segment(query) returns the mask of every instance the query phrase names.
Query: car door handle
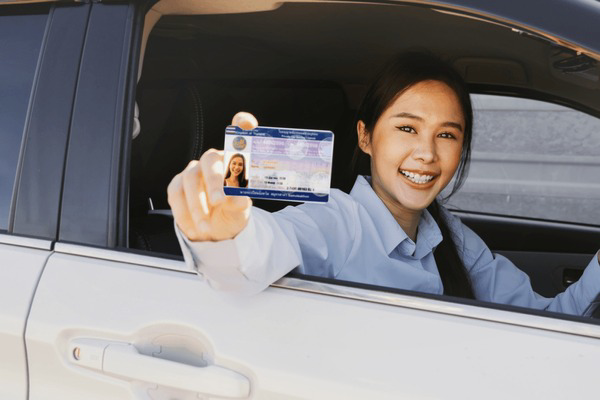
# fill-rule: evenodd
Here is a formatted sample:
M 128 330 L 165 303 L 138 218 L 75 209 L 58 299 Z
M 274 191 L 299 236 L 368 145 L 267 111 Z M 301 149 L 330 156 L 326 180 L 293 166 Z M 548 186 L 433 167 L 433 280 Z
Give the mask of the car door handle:
M 241 374 L 223 367 L 212 365 L 199 367 L 145 355 L 140 353 L 133 344 L 114 342 L 92 339 L 75 339 L 70 342 L 69 349 L 69 357 L 74 364 L 100 371 L 105 374 L 113 375 L 130 380 L 136 380 L 207 395 L 229 398 L 247 398 L 250 394 L 250 382 L 248 378 Z

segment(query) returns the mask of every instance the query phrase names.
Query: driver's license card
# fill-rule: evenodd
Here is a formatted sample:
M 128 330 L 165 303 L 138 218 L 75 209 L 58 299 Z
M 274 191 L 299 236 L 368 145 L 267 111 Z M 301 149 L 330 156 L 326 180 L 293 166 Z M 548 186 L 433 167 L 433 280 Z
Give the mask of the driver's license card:
M 260 126 L 253 130 L 244 130 L 236 126 L 228 126 L 225 131 L 224 158 L 225 179 L 224 190 L 226 195 L 240 195 L 254 198 L 306 202 L 327 202 L 329 197 L 331 176 L 334 134 L 330 131 L 264 127 Z

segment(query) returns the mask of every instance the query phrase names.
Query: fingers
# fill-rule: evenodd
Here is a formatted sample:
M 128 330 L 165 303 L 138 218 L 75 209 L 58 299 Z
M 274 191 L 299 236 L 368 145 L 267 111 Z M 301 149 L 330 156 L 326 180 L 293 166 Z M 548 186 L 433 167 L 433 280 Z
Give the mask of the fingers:
M 252 202 L 250 198 L 246 196 L 227 196 L 225 202 L 226 206 L 229 211 L 241 211 L 249 209 L 252 205 Z
M 258 126 L 258 122 L 256 118 L 251 114 L 247 112 L 239 112 L 234 115 L 232 120 L 232 124 L 241 128 L 245 130 L 250 130 L 254 129 Z
M 236 219 L 235 215 L 239 214 L 240 222 L 247 219 L 246 213 L 252 203 L 249 199 L 236 197 L 226 202 L 226 197 L 223 190 L 224 173 L 223 168 L 223 152 L 212 149 L 203 154 L 199 161 L 195 160 L 191 161 L 186 168 L 171 181 L 168 188 L 168 200 L 178 227 L 192 241 L 213 240 L 216 232 L 225 232 L 231 236 L 235 235 L 239 229 L 235 228 L 235 222 L 232 227 L 222 218 L 215 218 L 214 209 L 221 209 L 217 215 L 228 215 L 229 220 Z M 221 239 L 230 237 L 226 235 L 221 238 Z
M 168 187 L 168 201 L 178 228 L 192 241 L 223 239 L 234 237 L 247 223 L 252 202 L 248 197 L 236 196 L 225 196 L 223 188 L 224 184 L 224 152 L 210 149 L 197 161 L 191 161 L 184 171 L 174 177 Z M 239 112 L 233 117 L 232 124 L 240 127 L 245 130 L 252 130 L 258 126 L 258 122 L 252 114 L 244 112 Z
M 223 204 L 228 212 L 232 212 L 243 211 L 250 208 L 252 204 L 250 198 L 243 196 L 225 196 L 224 189 L 224 152 L 211 149 L 202 155 L 199 164 L 202 171 L 202 180 L 205 191 L 208 195 L 208 201 L 211 206 L 217 206 Z
M 173 213 L 173 216 L 180 230 L 191 240 L 197 240 L 199 236 L 190 213 L 183 187 L 182 172 L 174 177 L 168 186 L 167 190 L 168 196 L 168 202 Z
M 211 205 L 217 205 L 225 200 L 225 195 L 223 190 L 224 180 L 224 166 L 223 164 L 224 152 L 210 149 L 201 156 L 199 164 L 202 171 L 203 181 L 206 194 L 209 195 L 207 199 Z
M 208 230 L 208 221 L 210 213 L 207 196 L 204 185 L 201 167 L 198 161 L 195 160 L 190 162 L 182 174 L 183 189 L 187 205 L 197 233 L 201 233 Z

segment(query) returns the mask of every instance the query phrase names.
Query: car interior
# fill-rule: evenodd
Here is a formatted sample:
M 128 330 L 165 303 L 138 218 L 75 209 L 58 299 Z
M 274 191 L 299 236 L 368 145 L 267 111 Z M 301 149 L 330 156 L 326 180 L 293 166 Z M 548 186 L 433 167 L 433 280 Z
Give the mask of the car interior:
M 242 9 L 215 9 L 192 2 L 163 0 L 156 3 L 146 19 L 139 81 L 136 94 L 141 129 L 132 146 L 129 223 L 129 248 L 165 257 L 181 257 L 167 201 L 166 188 L 172 177 L 209 148 L 222 148 L 225 128 L 235 113 L 242 110 L 253 113 L 262 126 L 270 126 L 332 130 L 335 135 L 332 187 L 348 192 L 353 185 L 352 156 L 356 145 L 355 114 L 372 75 L 389 56 L 405 50 L 427 50 L 452 63 L 467 81 L 472 92 L 538 99 L 563 105 L 600 118 L 599 67 L 595 59 L 557 38 L 491 20 L 486 17 L 423 5 L 346 2 L 314 3 L 262 1 Z M 479 213 L 460 210 L 456 214 L 482 237 L 492 250 L 506 255 L 530 276 L 535 290 L 545 296 L 554 296 L 579 278 L 583 269 L 600 246 L 600 226 Z M 292 203 L 278 201 L 257 200 L 254 205 L 274 212 Z M 358 173 L 365 173 L 364 166 L 358 166 Z

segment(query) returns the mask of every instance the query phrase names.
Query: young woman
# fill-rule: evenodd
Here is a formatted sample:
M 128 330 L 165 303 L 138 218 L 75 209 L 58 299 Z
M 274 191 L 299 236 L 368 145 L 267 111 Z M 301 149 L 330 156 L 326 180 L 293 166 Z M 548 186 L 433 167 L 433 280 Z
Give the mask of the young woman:
M 454 193 L 463 182 L 469 162 L 472 122 L 470 97 L 464 82 L 452 68 L 435 57 L 418 53 L 406 53 L 395 58 L 381 71 L 368 91 L 358 113 L 357 131 L 359 150 L 370 157 L 371 176 L 358 176 L 350 195 L 333 188 L 328 204 L 305 204 L 272 214 L 252 207 L 249 198 L 223 196 L 222 153 L 211 149 L 175 177 L 169 186 L 168 193 L 185 259 L 215 288 L 238 292 L 258 292 L 296 267 L 301 273 L 398 288 L 462 297 L 581 315 L 600 290 L 600 266 L 595 256 L 579 281 L 553 299 L 541 297 L 532 290 L 528 276 L 503 257 L 492 253 L 478 236 L 437 202 L 437 197 L 455 175 Z M 251 115 L 240 113 L 235 116 L 233 123 L 247 130 L 259 125 Z
M 224 180 L 224 186 L 239 187 L 247 187 L 248 181 L 246 178 L 245 159 L 242 154 L 237 153 L 232 156 L 230 160 Z

